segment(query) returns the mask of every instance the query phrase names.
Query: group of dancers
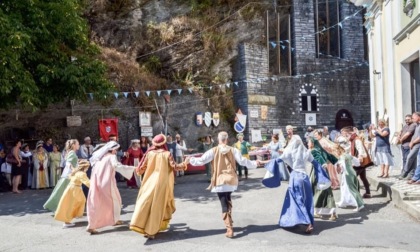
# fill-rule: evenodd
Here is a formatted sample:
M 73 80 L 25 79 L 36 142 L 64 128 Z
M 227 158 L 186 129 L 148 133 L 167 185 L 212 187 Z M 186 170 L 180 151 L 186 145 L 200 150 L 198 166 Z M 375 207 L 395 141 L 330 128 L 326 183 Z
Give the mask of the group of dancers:
M 288 166 L 291 170 L 288 189 L 279 221 L 280 227 L 289 227 L 306 224 L 305 232 L 309 233 L 313 231 L 314 218 L 327 214 L 331 215 L 330 219 L 335 220 L 337 216 L 335 208 L 352 206 L 357 211 L 363 208 L 363 200 L 359 190 L 357 175 L 353 167 L 360 167 L 361 160 L 350 155 L 353 144 L 345 137 L 328 152 L 321 146 L 318 140 L 312 137 L 308 139 L 308 148 L 305 147 L 300 137 L 296 135 L 289 136 L 287 145 L 278 157 L 268 161 L 252 161 L 243 157 L 239 150 L 228 145 L 228 134 L 221 131 L 218 135 L 218 145 L 208 150 L 200 157 L 187 157 L 182 163 L 176 163 L 167 146 L 164 134 L 157 135 L 137 166 L 124 165 L 117 161 L 116 154 L 120 146 L 117 142 L 111 141 L 96 147 L 89 161 L 77 159 L 76 152 L 79 147 L 78 140 L 69 140 L 66 144 L 66 165 L 61 178 L 43 208 L 53 211 L 55 220 L 64 222 L 63 228 L 74 226 L 73 219 L 83 216 L 85 204 L 88 222 L 87 231 L 91 234 L 97 234 L 99 228 L 124 224 L 120 219 L 122 203 L 115 179 L 116 171 L 129 180 L 134 174 L 143 175 L 142 181 L 129 227 L 132 230 L 142 234 L 150 239 L 154 239 L 156 234 L 169 228 L 169 223 L 175 210 L 174 191 L 174 171 L 185 171 L 188 164 L 198 166 L 211 163 L 211 176 L 209 190 L 217 194 L 222 208 L 222 219 L 226 227 L 226 237 L 230 238 L 234 236 L 232 215 L 233 207 L 231 194 L 238 188 L 237 164 L 251 169 L 266 163 L 267 175 L 261 180 L 266 187 L 278 187 L 285 178 L 281 167 Z M 326 168 L 330 164 L 341 173 L 341 200 L 336 203 L 332 191 L 330 177 Z M 87 200 L 82 191 L 81 184 L 90 187 Z M 86 171 L 91 165 L 92 169 L 90 180 L 86 177 Z M 309 177 L 307 172 L 308 165 L 312 166 Z

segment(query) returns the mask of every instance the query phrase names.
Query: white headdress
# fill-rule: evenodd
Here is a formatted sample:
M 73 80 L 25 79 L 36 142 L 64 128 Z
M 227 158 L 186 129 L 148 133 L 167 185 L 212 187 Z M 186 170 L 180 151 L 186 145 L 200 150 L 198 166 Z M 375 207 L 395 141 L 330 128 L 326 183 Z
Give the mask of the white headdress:
M 97 150 L 93 152 L 91 159 L 90 157 L 90 162 L 93 168 L 97 161 L 101 160 L 104 155 L 109 152 L 109 151 L 118 149 L 120 146 L 117 142 L 113 141 L 110 141 L 102 147 L 98 148 Z
M 306 165 L 306 162 L 311 162 L 312 160 L 310 151 L 304 146 L 300 136 L 296 135 L 293 135 L 290 142 L 285 149 L 281 157 L 281 159 L 293 169 L 298 170 L 304 169 Z

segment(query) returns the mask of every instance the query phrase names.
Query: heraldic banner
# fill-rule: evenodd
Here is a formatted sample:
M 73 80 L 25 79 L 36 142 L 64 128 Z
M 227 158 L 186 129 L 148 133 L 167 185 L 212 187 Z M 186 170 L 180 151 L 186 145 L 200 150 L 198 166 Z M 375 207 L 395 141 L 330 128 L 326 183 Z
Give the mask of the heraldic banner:
M 116 118 L 112 118 L 114 119 L 99 119 L 99 129 L 100 137 L 106 141 L 109 141 L 109 136 L 112 135 L 116 135 L 118 139 L 118 119 Z

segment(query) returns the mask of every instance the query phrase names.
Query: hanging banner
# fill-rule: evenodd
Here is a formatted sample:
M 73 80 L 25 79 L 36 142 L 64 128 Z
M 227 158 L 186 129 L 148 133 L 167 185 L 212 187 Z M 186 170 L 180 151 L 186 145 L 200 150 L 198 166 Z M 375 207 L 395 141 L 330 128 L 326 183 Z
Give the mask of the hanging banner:
M 109 141 L 109 137 L 110 135 L 114 135 L 118 137 L 118 119 L 116 118 L 112 118 L 114 119 L 99 119 L 99 124 L 98 122 L 100 137 L 105 141 Z
M 262 105 L 261 108 L 261 118 L 262 120 L 266 120 L 267 118 L 268 110 L 268 106 L 264 105 Z

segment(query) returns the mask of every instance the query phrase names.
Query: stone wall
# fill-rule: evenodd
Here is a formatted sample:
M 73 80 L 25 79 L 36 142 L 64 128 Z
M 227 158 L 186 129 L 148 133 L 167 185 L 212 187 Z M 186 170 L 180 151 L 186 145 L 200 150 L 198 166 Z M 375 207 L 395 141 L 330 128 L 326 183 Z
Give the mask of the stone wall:
M 82 117 L 82 126 L 78 127 L 67 127 L 66 121 L 66 117 L 72 115 L 70 103 L 54 104 L 50 108 L 36 112 L 15 110 L 5 111 L 0 111 L 0 142 L 10 146 L 13 139 L 25 139 L 33 149 L 37 140 L 52 137 L 56 143 L 62 146 L 65 141 L 70 138 L 75 138 L 82 141 L 85 136 L 90 136 L 95 144 L 99 142 L 98 120 L 104 118 L 118 118 L 119 122 L 118 126 L 119 130 L 119 141 L 124 150 L 128 147 L 130 140 L 140 137 L 139 116 L 139 111 L 152 111 L 153 134 L 158 134 L 164 131 L 164 126 L 155 106 L 148 107 L 144 108 L 137 106 L 133 99 L 120 98 L 114 101 L 109 107 L 105 107 L 94 101 L 89 101 L 86 103 L 76 101 L 73 110 L 73 115 Z M 179 133 L 185 140 L 188 148 L 196 148 L 199 144 L 198 139 L 207 135 L 212 135 L 216 140 L 218 131 L 224 130 L 234 135 L 231 131 L 231 126 L 222 116 L 218 128 L 213 125 L 208 127 L 203 124 L 201 127 L 196 126 L 195 121 L 195 113 L 208 111 L 213 112 L 221 112 L 213 110 L 210 101 L 210 108 L 206 99 L 196 94 L 190 94 L 186 91 L 179 96 L 178 93 L 172 92 L 167 115 L 168 132 L 173 135 Z M 163 116 L 165 112 L 165 102 L 163 97 L 155 97 L 160 112 Z
M 334 130 L 336 113 L 341 109 L 346 109 L 350 111 L 353 117 L 355 125 L 359 127 L 370 121 L 370 109 L 369 70 L 367 65 L 358 65 L 364 62 L 363 29 L 363 20 L 360 12 L 352 21 L 343 22 L 341 41 L 342 58 L 326 57 L 316 58 L 315 28 L 314 24 L 313 1 L 309 0 L 297 0 L 293 2 L 292 15 L 292 46 L 295 50 L 293 54 L 293 76 L 268 76 L 268 67 L 266 47 L 249 44 L 240 44 L 235 76 L 236 80 L 248 80 L 236 89 L 235 101 L 237 107 L 241 109 L 243 113 L 248 115 L 248 121 L 245 136 L 249 138 L 251 129 L 260 129 L 263 135 L 269 136 L 273 129 L 281 128 L 285 132 L 285 125 L 294 125 L 298 134 L 303 135 L 307 127 L 305 120 L 305 113 L 315 113 L 317 118 L 315 128 L 320 128 L 325 125 Z M 300 89 L 306 84 L 312 84 L 318 90 L 319 111 L 311 112 L 301 111 L 299 99 Z M 342 2 L 340 10 L 342 18 L 356 12 L 357 8 L 346 2 Z M 261 120 L 261 105 L 268 106 L 268 116 L 266 120 Z M 250 110 L 258 110 L 259 118 L 249 118 Z M 313 74 L 324 71 L 329 73 Z M 264 81 L 255 81 L 259 79 Z

